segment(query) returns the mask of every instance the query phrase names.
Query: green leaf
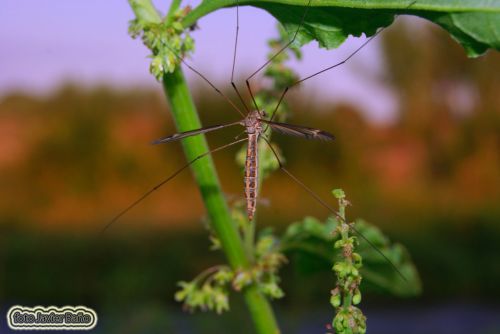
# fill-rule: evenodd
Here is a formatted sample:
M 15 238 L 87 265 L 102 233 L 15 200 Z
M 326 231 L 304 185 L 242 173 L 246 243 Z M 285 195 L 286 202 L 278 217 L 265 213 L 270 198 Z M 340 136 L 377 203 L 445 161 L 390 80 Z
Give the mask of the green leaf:
M 417 270 L 404 246 L 397 243 L 391 243 L 387 237 L 375 226 L 358 219 L 355 224 L 356 230 L 369 240 L 370 244 L 362 237 L 357 238 L 360 244 L 356 249 L 356 258 L 361 256 L 363 260 L 363 265 L 361 272 L 364 284 L 374 290 L 383 291 L 399 296 L 411 296 L 419 294 L 421 290 L 421 283 Z M 307 217 L 301 222 L 296 222 L 289 226 L 281 241 L 281 251 L 287 255 L 296 254 L 305 254 L 320 259 L 331 266 L 322 268 L 328 271 L 340 254 L 341 250 L 332 248 L 332 244 L 339 240 L 340 236 L 332 234 L 332 227 L 335 219 L 330 219 L 324 224 L 313 218 Z M 392 266 L 373 246 L 377 247 L 396 267 L 404 275 L 405 281 Z M 344 272 L 352 268 L 336 267 L 335 270 Z
M 222 285 L 231 282 L 234 276 L 234 273 L 228 268 L 222 268 L 216 272 L 213 277 L 215 281 L 217 284 Z
M 341 8 L 319 7 L 312 7 L 309 10 L 295 42 L 298 45 L 303 45 L 313 40 L 318 41 L 320 47 L 328 49 L 336 48 L 344 42 L 350 34 L 358 37 L 365 33 L 369 36 L 373 35 L 379 27 L 387 26 L 392 23 L 394 16 L 394 12 L 378 12 L 374 14 L 372 10 Z M 304 13 L 305 7 L 301 6 L 289 6 L 281 4 L 267 3 L 255 5 L 266 10 L 278 20 L 288 32 L 291 39 L 299 27 Z
M 283 297 L 284 297 L 284 293 L 282 289 L 280 288 L 276 282 L 272 281 L 270 282 L 260 283 L 259 286 L 260 290 L 267 296 L 273 299 L 279 299 Z
M 449 32 L 455 40 L 456 40 L 466 49 L 468 56 L 475 57 L 485 53 L 489 47 L 500 50 L 500 14 L 496 13 L 479 13 L 473 12 L 471 13 L 452 13 L 448 14 L 434 13 L 424 14 L 424 17 L 438 24 Z
M 404 246 L 398 243 L 391 243 L 387 237 L 375 226 L 368 223 L 362 220 L 357 220 L 355 224 L 356 230 L 369 240 L 370 244 L 361 237 L 357 250 L 363 258 L 363 266 L 361 270 L 364 281 L 369 283 L 372 288 L 383 291 L 390 291 L 392 294 L 400 296 L 411 296 L 419 294 L 421 290 L 421 282 L 417 270 Z M 392 263 L 404 277 L 404 280 L 393 267 L 374 247 L 381 251 Z
M 328 49 L 338 47 L 349 35 L 356 36 L 366 35 L 371 36 L 380 28 L 389 26 L 397 15 L 408 14 L 424 18 L 439 25 L 450 33 L 466 50 L 469 56 L 473 57 L 481 54 L 490 48 L 500 50 L 500 1 L 492 0 L 346 0 L 312 0 L 303 25 L 299 32 L 296 42 L 299 46 L 316 39 L 320 46 Z M 309 0 L 239 0 L 240 6 L 249 5 L 264 9 L 276 18 L 285 27 L 291 38 L 301 22 Z M 198 19 L 219 8 L 235 6 L 236 0 L 205 0 L 188 15 L 183 22 L 185 27 L 190 26 L 195 23 Z

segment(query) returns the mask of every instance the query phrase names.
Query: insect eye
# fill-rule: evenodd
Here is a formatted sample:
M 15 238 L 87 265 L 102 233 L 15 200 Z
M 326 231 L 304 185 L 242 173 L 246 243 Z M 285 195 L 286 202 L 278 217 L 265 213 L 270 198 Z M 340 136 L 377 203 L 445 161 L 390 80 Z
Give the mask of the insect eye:
M 267 117 L 267 113 L 263 110 L 262 109 L 261 113 L 263 117 Z

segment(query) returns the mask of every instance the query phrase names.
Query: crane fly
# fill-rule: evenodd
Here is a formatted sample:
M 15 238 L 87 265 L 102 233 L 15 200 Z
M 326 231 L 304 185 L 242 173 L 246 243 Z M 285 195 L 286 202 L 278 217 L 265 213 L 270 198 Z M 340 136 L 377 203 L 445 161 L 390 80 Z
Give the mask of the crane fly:
M 328 141 L 334 139 L 334 136 L 328 132 L 317 129 L 284 123 L 275 122 L 264 119 L 265 115 L 265 111 L 251 110 L 246 117 L 239 121 L 221 125 L 216 125 L 194 130 L 179 133 L 156 140 L 152 144 L 161 144 L 179 140 L 191 136 L 206 133 L 236 125 L 242 125 L 245 129 L 247 145 L 244 173 L 244 178 L 246 206 L 248 219 L 252 221 L 256 210 L 256 206 L 258 190 L 259 162 L 258 142 L 261 137 L 269 144 L 269 140 L 264 136 L 264 125 L 268 126 L 275 131 L 283 134 L 301 137 L 307 139 L 315 139 Z M 227 145 L 231 145 L 244 140 L 238 140 Z
M 289 48 L 295 41 L 310 8 L 312 0 L 308 0 L 300 22 L 291 39 L 262 65 L 245 79 L 246 86 L 254 106 L 253 111 L 248 107 L 236 85 L 234 79 L 239 32 L 239 0 L 236 0 L 236 26 L 231 76 L 231 85 L 245 109 L 246 114 L 240 110 L 233 101 L 218 88 L 203 74 L 191 65 L 180 55 L 166 45 L 179 61 L 202 79 L 234 109 L 243 117 L 241 120 L 225 124 L 210 126 L 178 133 L 161 138 L 152 142 L 152 144 L 161 144 L 181 140 L 188 137 L 207 133 L 238 125 L 244 127 L 247 138 L 239 139 L 206 152 L 194 158 L 147 192 L 126 208 L 108 223 L 103 230 L 105 230 L 122 216 L 148 196 L 197 161 L 210 154 L 220 151 L 233 145 L 247 141 L 246 159 L 244 172 L 244 184 L 247 214 L 249 221 L 253 220 L 255 213 L 258 194 L 258 174 L 259 160 L 258 143 L 260 139 L 264 140 L 279 164 L 279 168 L 318 202 L 340 220 L 345 222 L 338 212 L 299 179 L 285 168 L 276 151 L 265 134 L 267 127 L 281 134 L 295 136 L 307 139 L 330 141 L 334 139 L 333 135 L 325 131 L 308 127 L 273 121 L 275 115 L 286 94 L 292 88 L 305 81 L 342 65 L 346 63 L 369 43 L 377 37 L 386 27 L 379 29 L 344 59 L 305 77 L 297 80 L 285 88 L 281 94 L 277 104 L 269 119 L 266 118 L 266 112 L 258 107 L 249 81 L 258 73 L 265 68 L 280 54 Z M 363 239 L 383 257 L 406 282 L 406 279 L 393 262 L 377 247 L 351 224 L 348 224 L 351 229 Z M 407 9 L 417 2 L 413 1 L 405 8 Z

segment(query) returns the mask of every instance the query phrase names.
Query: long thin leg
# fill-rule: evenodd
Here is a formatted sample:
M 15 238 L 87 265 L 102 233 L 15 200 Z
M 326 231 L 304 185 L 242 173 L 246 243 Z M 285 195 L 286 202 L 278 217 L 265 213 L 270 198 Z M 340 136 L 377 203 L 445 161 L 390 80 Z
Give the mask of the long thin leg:
M 238 140 L 241 136 L 246 134 L 246 130 L 245 130 L 241 132 L 236 136 L 235 135 L 234 140 Z
M 329 211 L 337 218 L 347 224 L 350 228 L 370 245 L 374 249 L 390 264 L 403 280 L 407 281 L 406 277 L 405 277 L 391 260 L 376 246 L 360 232 L 351 224 L 347 223 L 343 217 L 339 215 L 337 211 L 328 204 L 313 191 L 289 171 L 285 168 L 278 155 L 268 140 L 264 135 L 262 137 L 270 148 L 278 162 L 280 169 L 284 172 L 295 182 L 299 185 L 315 199 L 319 203 Z
M 260 110 L 257 104 L 253 93 L 251 89 L 250 84 L 248 80 L 246 80 L 246 85 L 249 92 L 255 108 L 255 110 L 259 111 L 259 114 L 261 114 L 259 110 Z M 260 115 L 261 117 L 264 115 Z
M 279 100 L 276 106 L 271 115 L 270 120 L 271 121 L 273 121 L 275 115 L 285 95 L 288 91 L 289 87 L 286 87 L 282 94 L 281 95 Z M 270 125 L 268 124 L 267 123 L 264 130 L 265 134 Z
M 339 62 L 326 68 L 312 74 L 304 78 L 298 80 L 286 87 L 283 92 L 278 103 L 271 116 L 270 120 L 272 121 L 278 108 L 289 89 L 307 80 L 327 71 L 342 65 L 347 62 L 362 49 L 383 31 L 386 28 L 384 27 L 379 30 L 367 40 L 353 52 L 346 57 L 346 58 Z
M 244 101 L 244 100 L 241 95 L 237 87 L 233 81 L 231 81 L 231 85 L 236 92 L 239 99 L 242 103 L 244 107 L 248 114 L 250 111 L 248 107 Z
M 239 32 L 239 0 L 236 0 L 236 26 L 235 39 L 233 56 L 233 60 L 231 76 L 231 82 L 235 81 L 234 80 L 234 76 L 236 60 L 237 51 Z
M 284 90 L 276 107 L 271 116 L 270 120 L 272 121 L 276 112 L 284 97 L 289 90 L 291 88 L 307 80 L 325 72 L 342 65 L 349 61 L 350 59 L 360 51 L 388 27 L 382 27 L 373 35 L 369 38 L 360 46 L 344 59 L 341 61 L 303 78 L 296 81 L 284 89 Z M 417 2 L 413 1 L 405 8 L 407 9 Z
M 102 230 L 102 234 L 113 224 L 125 214 L 133 208 L 152 193 L 159 189 L 162 186 L 174 178 L 184 170 L 186 169 L 195 162 L 200 159 L 212 153 L 219 151 L 236 144 L 247 140 L 247 138 L 243 138 L 216 148 L 200 155 L 187 163 L 176 171 L 171 175 L 167 178 L 152 188 L 139 198 L 132 203 L 126 208 L 123 210 L 110 221 L 108 222 Z
M 252 91 L 250 81 L 254 76 L 264 68 L 275 58 L 281 53 L 289 47 L 295 40 L 297 36 L 299 31 L 303 24 L 308 11 L 309 11 L 310 5 L 312 0 L 309 0 L 305 11 L 303 15 L 300 23 L 291 40 L 276 53 L 271 57 L 245 80 L 247 88 L 251 96 L 254 105 L 257 111 L 261 114 L 259 110 L 260 110 L 257 104 Z M 277 106 L 278 107 L 281 102 L 281 100 L 287 92 L 284 92 Z M 273 112 L 273 116 L 277 109 Z M 288 86 L 287 88 L 286 90 L 288 90 Z M 260 116 L 263 117 L 263 115 Z
M 245 114 L 236 106 L 232 100 L 228 97 L 220 90 L 207 78 L 199 71 L 187 63 L 177 52 L 167 45 L 165 45 L 179 60 L 180 61 L 193 72 L 197 74 L 199 76 L 205 81 L 220 95 L 242 116 L 245 117 Z
M 311 78 L 343 64 L 350 60 L 350 59 L 362 49 L 375 38 L 387 28 L 388 27 L 382 27 L 377 31 L 360 46 L 353 52 L 343 60 L 342 61 L 335 64 L 317 72 L 297 81 L 288 87 L 289 89 L 293 86 Z M 407 9 L 409 8 L 416 3 L 416 1 L 412 1 L 406 8 Z
M 337 63 L 317 72 L 297 81 L 290 86 L 290 87 L 300 83 L 311 78 L 341 65 L 342 65 L 348 61 L 362 49 L 375 38 L 383 31 L 384 31 L 386 27 L 384 27 L 380 29 L 373 35 L 360 46 L 353 52 L 350 55 L 340 62 Z
M 291 40 L 285 45 L 276 53 L 271 57 L 261 66 L 249 76 L 246 80 L 248 81 L 264 68 L 275 58 L 289 47 L 295 40 L 301 27 L 302 27 L 306 16 L 309 10 L 310 6 L 312 0 L 309 0 L 303 15 L 301 19 L 301 21 Z

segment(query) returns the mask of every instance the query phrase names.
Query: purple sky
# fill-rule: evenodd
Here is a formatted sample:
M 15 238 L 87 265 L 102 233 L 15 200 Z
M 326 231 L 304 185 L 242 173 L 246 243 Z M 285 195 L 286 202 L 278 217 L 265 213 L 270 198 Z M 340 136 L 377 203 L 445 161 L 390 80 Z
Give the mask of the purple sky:
M 49 93 L 69 81 L 85 85 L 106 84 L 125 88 L 140 85 L 159 86 L 148 72 L 147 50 L 140 41 L 131 39 L 127 34 L 127 22 L 134 17 L 126 0 L 1 0 L 0 5 L 0 97 L 16 90 L 42 94 Z M 376 41 L 343 66 L 306 82 L 300 88 L 312 98 L 354 103 L 364 111 L 372 120 L 386 120 L 396 111 L 397 104 L 390 90 L 369 79 L 384 71 Z M 194 33 L 197 50 L 190 62 L 223 89 L 229 89 L 229 83 L 235 23 L 235 9 L 226 9 L 212 13 L 198 22 L 200 29 Z M 268 51 L 266 42 L 269 37 L 276 35 L 275 19 L 265 12 L 251 7 L 243 7 L 240 11 L 240 46 L 238 54 L 238 77 L 255 69 L 264 62 Z M 306 75 L 339 61 L 362 43 L 362 39 L 351 39 L 339 49 L 329 51 L 317 50 L 314 42 L 304 48 L 304 59 L 302 63 L 291 63 L 301 75 Z M 166 12 L 170 1 L 154 1 L 160 11 Z M 198 77 L 188 73 L 190 84 L 199 81 Z M 200 1 L 184 0 L 183 4 L 196 5 Z

